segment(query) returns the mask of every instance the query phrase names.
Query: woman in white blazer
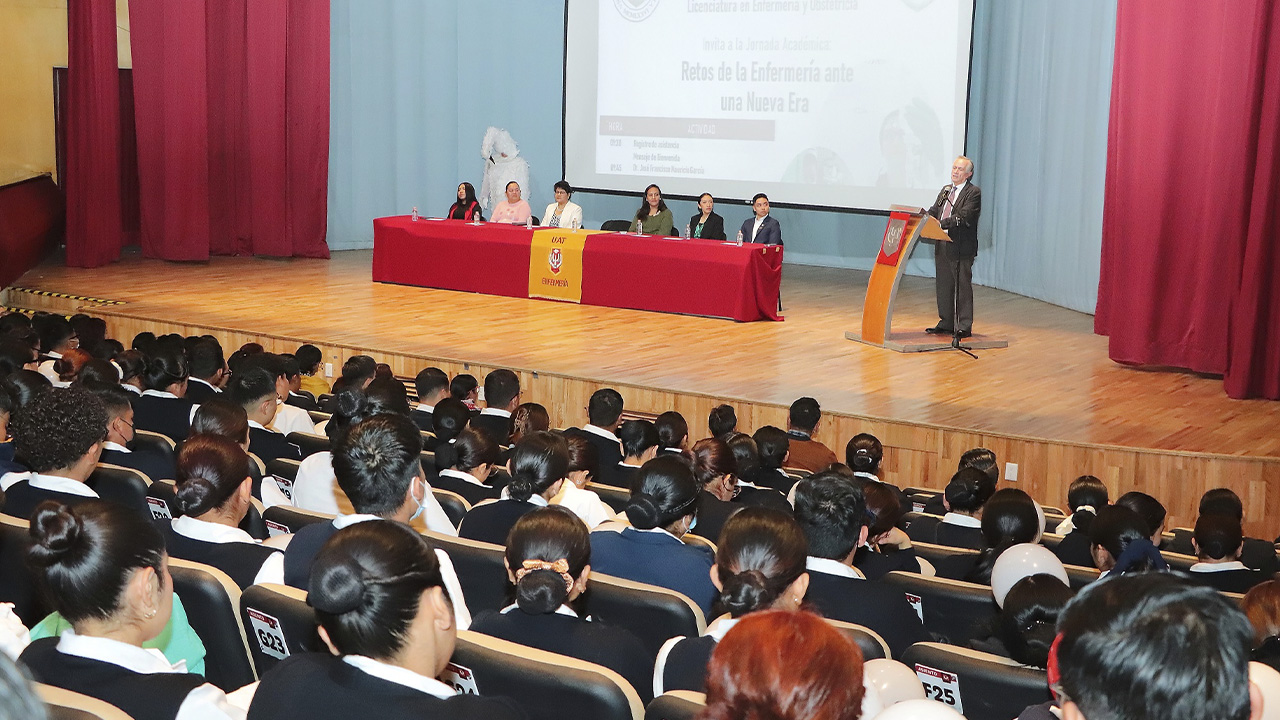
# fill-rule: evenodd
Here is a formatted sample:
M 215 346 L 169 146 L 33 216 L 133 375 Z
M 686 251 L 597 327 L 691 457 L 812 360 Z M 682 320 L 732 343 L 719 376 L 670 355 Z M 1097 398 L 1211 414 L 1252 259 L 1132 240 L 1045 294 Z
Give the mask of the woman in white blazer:
M 541 219 L 541 225 L 545 227 L 555 227 L 575 229 L 582 227 L 582 210 L 580 206 L 569 201 L 573 191 L 571 187 L 567 182 L 562 180 L 555 183 L 554 190 L 555 202 L 548 205 Z

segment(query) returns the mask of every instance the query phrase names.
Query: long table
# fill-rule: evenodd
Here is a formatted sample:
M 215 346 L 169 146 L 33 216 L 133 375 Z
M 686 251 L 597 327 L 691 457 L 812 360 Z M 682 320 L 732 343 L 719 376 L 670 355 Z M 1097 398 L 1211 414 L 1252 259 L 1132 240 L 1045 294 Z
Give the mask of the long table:
M 727 318 L 739 321 L 779 320 L 778 301 L 783 251 L 781 247 L 657 237 L 643 237 L 622 233 L 597 233 L 587 236 L 583 251 L 582 304 Z M 533 231 L 522 226 L 429 219 L 411 220 L 407 215 L 374 219 L 374 251 L 372 272 L 374 281 L 514 297 L 528 297 L 529 265 Z

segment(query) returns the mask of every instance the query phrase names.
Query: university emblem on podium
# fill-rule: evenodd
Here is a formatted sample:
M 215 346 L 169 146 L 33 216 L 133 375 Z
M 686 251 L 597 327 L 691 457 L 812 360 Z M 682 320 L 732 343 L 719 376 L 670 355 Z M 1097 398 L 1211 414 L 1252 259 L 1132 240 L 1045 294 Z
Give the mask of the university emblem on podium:
M 885 256 L 893 256 L 898 250 L 901 243 L 902 237 L 904 231 L 905 223 L 898 221 L 894 221 L 889 224 L 883 242 L 882 251 Z
M 548 260 L 548 264 L 553 274 L 558 274 L 563 264 L 562 250 L 558 247 L 550 249 Z

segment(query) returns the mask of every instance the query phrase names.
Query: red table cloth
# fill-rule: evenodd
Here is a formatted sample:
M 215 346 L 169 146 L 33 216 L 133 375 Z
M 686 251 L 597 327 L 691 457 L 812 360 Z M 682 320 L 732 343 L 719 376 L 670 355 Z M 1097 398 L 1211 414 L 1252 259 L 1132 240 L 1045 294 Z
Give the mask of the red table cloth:
M 727 318 L 739 321 L 780 320 L 777 308 L 783 251 L 781 247 L 631 235 L 620 233 L 600 233 L 587 236 L 583 252 L 582 304 Z M 520 226 L 486 223 L 478 225 L 452 220 L 411 220 L 406 216 L 374 219 L 374 252 L 372 274 L 375 281 L 515 297 L 528 297 L 529 261 L 533 231 Z

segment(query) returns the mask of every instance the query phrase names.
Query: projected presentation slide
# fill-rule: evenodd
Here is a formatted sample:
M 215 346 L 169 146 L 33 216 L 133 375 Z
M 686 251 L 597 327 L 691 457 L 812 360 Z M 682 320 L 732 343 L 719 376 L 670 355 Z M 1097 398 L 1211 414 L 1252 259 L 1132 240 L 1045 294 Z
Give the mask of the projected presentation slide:
M 884 209 L 893 203 L 929 206 L 947 178 L 953 158 L 963 152 L 973 8 L 972 0 L 569 0 L 566 34 L 565 178 L 576 187 L 638 192 L 654 181 L 669 195 L 697 195 L 708 191 L 719 197 L 744 199 L 765 191 L 773 202 L 860 209 Z

